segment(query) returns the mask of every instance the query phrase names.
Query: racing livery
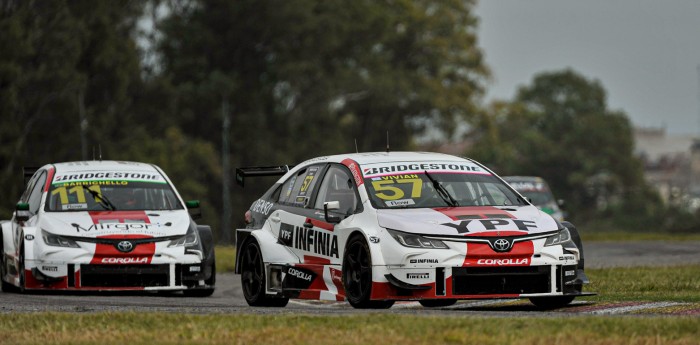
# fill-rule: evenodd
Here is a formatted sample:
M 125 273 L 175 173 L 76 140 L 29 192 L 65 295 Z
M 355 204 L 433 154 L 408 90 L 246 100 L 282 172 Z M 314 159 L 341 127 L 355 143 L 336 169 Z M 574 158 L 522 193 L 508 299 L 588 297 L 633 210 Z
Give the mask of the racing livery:
M 214 292 L 215 276 L 214 248 L 211 230 L 208 226 L 196 224 L 193 219 L 198 217 L 199 201 L 184 202 L 164 172 L 155 165 L 132 162 L 110 161 L 85 161 L 79 162 L 49 164 L 25 174 L 25 178 L 31 176 L 10 220 L 1 222 L 0 254 L 0 275 L 3 291 L 50 290 L 147 290 L 183 291 L 188 296 L 209 296 Z M 191 216 L 188 209 L 193 209 Z
M 578 296 L 591 295 L 581 290 L 588 281 L 583 269 L 583 249 L 575 227 L 569 223 L 561 223 L 535 207 L 486 167 L 472 160 L 442 154 L 413 152 L 380 152 L 330 156 L 311 159 L 291 168 L 287 166 L 237 168 L 237 180 L 241 186 L 247 176 L 283 175 L 266 193 L 253 203 L 245 215 L 247 227 L 236 230 L 237 246 L 236 273 L 241 274 L 242 288 L 248 304 L 254 306 L 285 306 L 290 298 L 348 301 L 355 308 L 389 308 L 396 300 L 417 300 L 425 307 L 448 306 L 461 299 L 528 298 L 537 306 L 547 308 L 566 305 Z

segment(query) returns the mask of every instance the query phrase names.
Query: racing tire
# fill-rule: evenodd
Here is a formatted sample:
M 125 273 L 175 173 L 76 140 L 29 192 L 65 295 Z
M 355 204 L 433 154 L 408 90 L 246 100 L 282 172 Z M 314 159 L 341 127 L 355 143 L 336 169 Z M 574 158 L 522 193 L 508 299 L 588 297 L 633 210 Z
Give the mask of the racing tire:
M 555 309 L 567 306 L 569 304 L 574 300 L 575 296 L 557 296 L 553 297 L 533 297 L 529 298 L 530 302 L 540 309 Z
M 26 282 L 25 262 L 24 259 L 25 249 L 24 243 L 22 243 L 20 249 L 18 268 L 17 267 L 19 278 L 19 287 L 16 289 L 18 293 L 25 293 L 26 289 L 25 290 Z
M 242 247 L 243 251 L 241 255 L 241 282 L 244 296 L 248 305 L 259 307 L 285 307 L 289 300 L 287 297 L 275 298 L 271 297 L 266 294 L 266 276 L 263 258 L 259 244 L 254 240 L 250 240 Z
M 432 300 L 420 300 L 419 303 L 424 307 L 430 308 L 441 307 L 445 307 L 454 305 L 458 301 L 455 299 L 436 299 Z
M 394 300 L 370 300 L 372 287 L 372 265 L 371 256 L 368 245 L 362 236 L 356 235 L 349 240 L 346 246 L 343 257 L 342 274 L 342 278 L 347 300 L 355 309 L 388 309 L 394 304 Z
M 15 286 L 5 281 L 6 272 L 7 268 L 6 266 L 3 242 L 0 233 L 0 250 L 3 252 L 0 252 L 0 276 L 1 292 L 16 292 L 17 290 Z

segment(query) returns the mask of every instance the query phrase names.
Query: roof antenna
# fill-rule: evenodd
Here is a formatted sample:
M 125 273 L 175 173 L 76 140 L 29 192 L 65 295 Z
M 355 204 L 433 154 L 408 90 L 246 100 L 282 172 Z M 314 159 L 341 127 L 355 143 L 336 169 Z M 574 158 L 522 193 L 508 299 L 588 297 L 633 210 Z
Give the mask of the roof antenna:
M 101 148 L 101 144 L 98 145 L 99 151 L 99 159 L 101 163 L 102 160 L 102 155 Z
M 96 159 L 95 156 L 96 158 L 95 153 L 95 148 L 93 144 L 92 157 L 93 157 L 93 161 L 97 160 Z
M 356 153 L 359 153 L 359 151 L 357 143 L 357 139 L 355 137 L 354 139 L 356 151 Z
M 387 141 L 386 152 L 388 153 L 390 152 L 389 139 L 389 132 L 387 129 L 387 131 L 386 134 L 387 132 L 386 138 L 387 136 Z

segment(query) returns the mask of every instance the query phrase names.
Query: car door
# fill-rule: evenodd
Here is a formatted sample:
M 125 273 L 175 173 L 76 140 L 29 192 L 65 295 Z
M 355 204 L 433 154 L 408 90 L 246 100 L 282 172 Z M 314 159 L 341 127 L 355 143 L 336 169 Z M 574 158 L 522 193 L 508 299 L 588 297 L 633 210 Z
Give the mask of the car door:
M 30 180 L 25 191 L 19 201 L 19 203 L 25 203 L 29 204 L 29 211 L 15 211 L 12 222 L 14 243 L 17 250 L 19 249 L 22 237 L 24 227 L 29 226 L 35 226 L 38 221 L 38 216 L 41 204 L 41 200 L 47 176 L 46 170 L 41 170 L 36 172 L 34 176 Z M 18 212 L 23 212 L 28 213 L 29 219 L 25 221 L 18 220 Z
M 316 229 L 329 236 L 331 255 L 330 256 L 331 264 L 336 265 L 342 265 L 342 252 L 345 244 L 344 241 L 347 236 L 339 236 L 338 230 L 346 223 L 341 221 L 347 218 L 354 214 L 362 211 L 359 195 L 350 171 L 345 166 L 338 164 L 331 164 L 327 170 L 318 189 L 314 207 L 316 210 L 314 224 Z M 329 216 L 333 216 L 341 220 L 340 227 L 338 227 L 325 221 L 324 203 L 333 201 L 338 202 L 340 207 L 336 210 L 328 210 Z
M 315 236 L 318 229 L 314 229 L 313 220 L 317 218 L 312 204 L 318 182 L 326 168 L 326 164 L 316 164 L 302 168 L 281 185 L 276 195 L 277 207 L 270 215 L 269 219 L 271 231 L 279 243 L 285 246 L 298 257 L 301 263 L 314 260 L 320 254 L 328 253 L 318 244 L 325 240 L 324 235 Z

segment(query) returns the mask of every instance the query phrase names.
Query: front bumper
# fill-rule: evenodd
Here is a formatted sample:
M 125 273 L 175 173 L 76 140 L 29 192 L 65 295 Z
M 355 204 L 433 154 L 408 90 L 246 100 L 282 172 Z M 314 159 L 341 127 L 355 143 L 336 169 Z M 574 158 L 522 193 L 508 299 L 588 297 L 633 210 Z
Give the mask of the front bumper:
M 155 290 L 180 290 L 210 288 L 205 282 L 212 274 L 212 266 L 198 263 L 192 264 L 169 263 L 153 264 L 60 264 L 42 263 L 25 270 L 25 288 L 29 290 L 81 290 L 104 291 Z
M 583 271 L 578 269 L 575 265 L 542 265 L 538 266 L 469 267 L 400 268 L 389 269 L 375 266 L 377 273 L 373 286 L 371 298 L 375 300 L 384 300 L 388 299 L 399 300 L 437 299 L 443 298 L 454 299 L 482 299 L 557 296 L 582 296 L 591 294 L 582 292 L 582 285 L 588 283 L 588 279 Z

